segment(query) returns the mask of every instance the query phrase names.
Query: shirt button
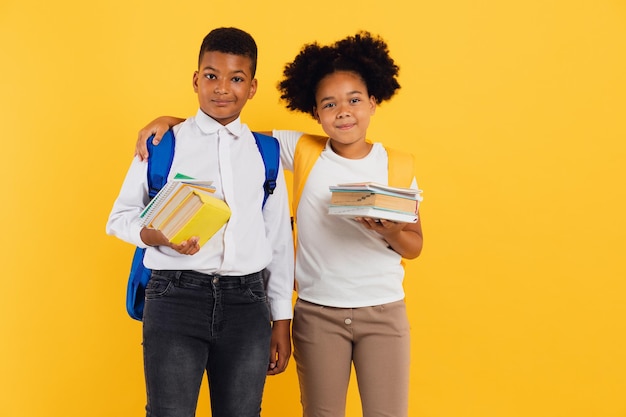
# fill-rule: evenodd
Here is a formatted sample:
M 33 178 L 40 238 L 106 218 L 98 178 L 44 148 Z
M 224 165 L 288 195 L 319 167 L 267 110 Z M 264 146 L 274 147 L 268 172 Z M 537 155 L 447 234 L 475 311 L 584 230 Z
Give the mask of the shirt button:
M 344 321 L 344 322 L 346 325 L 350 325 L 352 322 L 353 321 L 349 318 L 346 318 Z

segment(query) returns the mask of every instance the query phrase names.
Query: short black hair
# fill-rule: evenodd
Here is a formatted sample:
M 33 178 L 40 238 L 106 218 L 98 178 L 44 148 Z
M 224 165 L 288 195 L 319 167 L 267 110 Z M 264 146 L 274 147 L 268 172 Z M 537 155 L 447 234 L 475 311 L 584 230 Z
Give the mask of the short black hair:
M 368 95 L 375 97 L 377 104 L 390 99 L 400 87 L 397 79 L 399 68 L 389 54 L 388 47 L 384 40 L 365 31 L 360 31 L 356 35 L 347 37 L 328 46 L 321 46 L 317 43 L 308 44 L 304 46 L 294 60 L 286 65 L 283 72 L 284 79 L 278 83 L 278 88 L 281 94 L 280 98 L 286 102 L 288 109 L 303 112 L 314 116 L 315 98 L 317 88 L 320 81 L 328 75 L 338 71 L 345 71 L 352 72 L 360 76 L 368 89 Z
M 214 51 L 243 56 L 250 58 L 252 63 L 252 77 L 255 76 L 257 64 L 257 56 L 258 52 L 256 43 L 253 37 L 246 32 L 240 29 L 232 27 L 222 27 L 213 30 L 205 36 L 201 45 L 198 60 L 198 66 L 201 62 L 205 52 Z

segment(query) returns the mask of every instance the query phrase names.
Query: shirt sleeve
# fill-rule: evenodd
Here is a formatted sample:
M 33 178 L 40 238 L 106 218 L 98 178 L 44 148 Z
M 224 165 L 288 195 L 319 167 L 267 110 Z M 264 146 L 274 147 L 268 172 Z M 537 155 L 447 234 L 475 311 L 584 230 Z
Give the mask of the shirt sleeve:
M 272 259 L 267 268 L 270 274 L 267 286 L 267 291 L 271 310 L 272 320 L 292 319 L 292 301 L 294 286 L 294 251 L 293 236 L 291 227 L 288 195 L 285 180 L 283 173 L 282 163 L 281 162 L 274 192 L 268 198 L 263 211 L 266 234 L 272 248 Z
M 139 216 L 149 201 L 147 179 L 147 162 L 140 161 L 136 156 L 131 164 L 121 188 L 120 192 L 114 203 L 106 225 L 106 233 L 139 247 L 145 248 L 148 246 L 141 240 L 140 233 L 142 229 L 141 221 Z
M 299 131 L 285 130 L 273 130 L 273 136 L 278 139 L 280 145 L 280 149 L 281 161 L 285 170 L 293 171 L 293 164 L 296 146 L 299 139 L 304 133 Z

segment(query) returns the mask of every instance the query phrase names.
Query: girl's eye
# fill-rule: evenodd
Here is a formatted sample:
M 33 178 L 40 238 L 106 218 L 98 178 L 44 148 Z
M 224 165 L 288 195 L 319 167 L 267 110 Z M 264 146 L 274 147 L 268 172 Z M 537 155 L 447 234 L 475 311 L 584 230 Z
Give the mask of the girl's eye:
M 361 100 L 358 98 L 354 98 L 349 101 L 353 104 L 359 103 Z
M 330 108 L 335 107 L 335 104 L 333 103 L 329 103 L 325 104 L 322 108 Z

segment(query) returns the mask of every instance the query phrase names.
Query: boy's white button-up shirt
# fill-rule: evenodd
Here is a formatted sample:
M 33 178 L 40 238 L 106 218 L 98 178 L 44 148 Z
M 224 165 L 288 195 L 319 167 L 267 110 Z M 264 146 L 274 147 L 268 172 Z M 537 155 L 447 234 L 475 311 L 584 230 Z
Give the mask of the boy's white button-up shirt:
M 209 274 L 232 275 L 246 275 L 267 268 L 270 273 L 268 291 L 273 321 L 292 318 L 292 304 L 294 259 L 288 197 L 282 167 L 279 167 L 276 190 L 267 200 L 265 207 L 261 209 L 264 195 L 265 167 L 254 138 L 249 128 L 238 119 L 224 127 L 199 109 L 195 116 L 174 127 L 176 141 L 174 157 L 168 178 L 180 173 L 197 179 L 211 180 L 216 188 L 215 197 L 224 199 L 231 209 L 231 219 L 194 256 L 181 255 L 168 247 L 148 247 L 144 260 L 145 266 L 151 269 L 176 270 L 194 270 Z M 147 164 L 135 158 L 132 162 L 118 197 L 115 202 L 106 227 L 107 233 L 140 247 L 147 247 L 140 238 L 141 222 L 139 215 L 149 201 L 147 179 Z

